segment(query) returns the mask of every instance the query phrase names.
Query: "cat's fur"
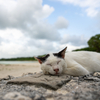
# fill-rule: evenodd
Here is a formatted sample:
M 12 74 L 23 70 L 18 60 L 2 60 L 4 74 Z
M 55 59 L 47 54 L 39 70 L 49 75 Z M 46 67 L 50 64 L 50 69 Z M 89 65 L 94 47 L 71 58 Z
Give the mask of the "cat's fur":
M 36 58 L 39 62 L 41 64 L 41 68 L 44 74 L 51 74 L 55 75 L 62 74 L 66 74 L 76 76 L 85 75 L 98 71 L 100 71 L 100 53 L 92 52 L 85 51 L 69 52 L 65 54 L 65 52 L 67 48 L 67 47 L 61 51 L 57 53 L 47 54 L 46 56 L 42 57 L 38 57 Z

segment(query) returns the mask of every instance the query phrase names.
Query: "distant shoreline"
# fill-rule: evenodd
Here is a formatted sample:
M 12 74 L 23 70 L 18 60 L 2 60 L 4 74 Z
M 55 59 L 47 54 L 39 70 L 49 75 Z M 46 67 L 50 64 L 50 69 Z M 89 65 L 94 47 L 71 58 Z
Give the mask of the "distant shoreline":
M 0 61 L 36 61 L 34 57 L 18 57 L 16 58 L 1 58 Z

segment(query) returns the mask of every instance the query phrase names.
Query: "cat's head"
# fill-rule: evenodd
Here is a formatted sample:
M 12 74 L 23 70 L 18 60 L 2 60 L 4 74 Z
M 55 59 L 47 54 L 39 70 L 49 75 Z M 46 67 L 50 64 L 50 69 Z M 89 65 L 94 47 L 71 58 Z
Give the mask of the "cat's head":
M 35 57 L 35 60 L 36 58 L 41 65 L 41 68 L 44 74 L 50 74 L 57 75 L 62 73 L 64 69 L 65 61 L 64 60 L 65 54 L 67 47 L 65 48 L 61 51 L 57 53 L 54 53 L 48 54 L 43 57 Z

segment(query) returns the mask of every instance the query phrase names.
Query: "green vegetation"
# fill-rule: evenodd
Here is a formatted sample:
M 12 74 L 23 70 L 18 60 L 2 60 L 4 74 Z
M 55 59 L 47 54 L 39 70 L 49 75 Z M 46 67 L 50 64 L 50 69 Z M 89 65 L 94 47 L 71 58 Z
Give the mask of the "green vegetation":
M 96 50 L 94 51 L 100 52 L 100 34 L 98 34 L 90 38 L 90 41 L 89 39 L 88 44 L 90 48 Z
M 88 47 L 83 48 L 74 50 L 72 51 L 95 51 L 95 49 L 92 49 Z
M 16 58 L 4 58 L 0 59 L 0 61 L 35 61 L 37 60 L 33 57 L 18 57 Z M 41 55 L 37 57 L 42 57 L 46 55 Z
M 100 52 L 100 34 L 96 34 L 98 35 L 93 36 L 89 39 L 87 43 L 88 43 L 89 47 L 78 49 L 72 51 L 91 51 Z
M 35 58 L 33 57 L 19 57 L 17 58 L 6 58 L 8 59 L 4 58 L 0 59 L 0 61 L 35 61 Z

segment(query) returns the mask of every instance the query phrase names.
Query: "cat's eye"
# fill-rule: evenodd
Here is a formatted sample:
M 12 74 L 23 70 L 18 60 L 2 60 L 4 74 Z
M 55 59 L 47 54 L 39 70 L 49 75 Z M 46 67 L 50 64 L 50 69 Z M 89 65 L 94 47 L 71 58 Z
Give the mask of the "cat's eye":
M 59 64 L 59 62 L 62 60 L 60 60 L 56 63 Z
M 47 64 L 47 65 L 52 66 L 51 64 Z

